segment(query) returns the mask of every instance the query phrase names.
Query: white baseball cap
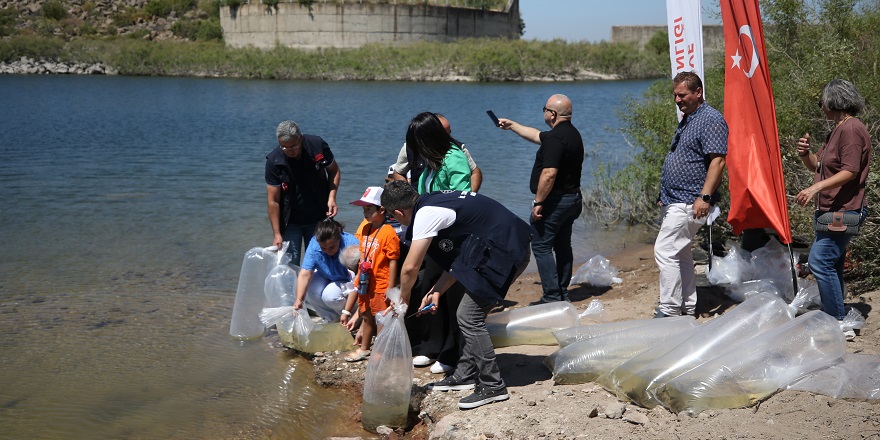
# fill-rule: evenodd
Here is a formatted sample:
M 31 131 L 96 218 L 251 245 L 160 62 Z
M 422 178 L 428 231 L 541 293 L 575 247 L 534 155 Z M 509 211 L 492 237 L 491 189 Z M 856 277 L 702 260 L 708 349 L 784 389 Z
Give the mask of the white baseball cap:
M 371 205 L 382 206 L 381 200 L 381 196 L 383 192 L 383 188 L 379 187 L 368 187 L 360 199 L 356 201 L 351 202 L 350 204 L 358 206 L 366 206 Z

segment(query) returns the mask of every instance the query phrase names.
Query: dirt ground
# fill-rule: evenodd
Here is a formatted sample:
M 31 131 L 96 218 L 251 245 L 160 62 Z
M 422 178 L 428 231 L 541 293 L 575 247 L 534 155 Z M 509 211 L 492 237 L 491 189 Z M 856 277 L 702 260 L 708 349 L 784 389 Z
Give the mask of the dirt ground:
M 673 414 L 661 407 L 651 410 L 624 404 L 596 384 L 555 385 L 543 360 L 558 346 L 515 346 L 497 349 L 499 365 L 510 395 L 509 400 L 466 411 L 457 410 L 457 401 L 471 391 L 427 392 L 422 386 L 443 377 L 422 368 L 415 369 L 415 389 L 410 424 L 406 431 L 387 434 L 382 438 L 462 440 L 481 439 L 617 439 L 644 438 L 677 439 L 849 439 L 880 438 L 880 402 L 838 399 L 796 391 L 781 391 L 754 407 L 743 409 L 707 410 L 695 417 Z M 571 302 L 582 312 L 594 298 L 602 301 L 608 321 L 621 321 L 651 317 L 658 298 L 658 275 L 650 245 L 631 248 L 608 258 L 619 270 L 624 283 L 608 288 L 578 287 L 569 290 Z M 365 365 L 351 365 L 342 360 L 343 354 L 329 353 L 314 357 L 316 379 L 323 385 L 347 388 L 356 393 L 361 392 Z M 847 343 L 847 351 L 853 353 L 880 354 L 880 322 L 871 311 L 874 301 L 880 301 L 880 290 L 851 297 L 847 302 L 867 315 L 866 325 L 855 340 Z M 700 321 L 708 320 L 736 305 L 700 276 L 697 309 Z M 521 307 L 541 296 L 537 274 L 525 274 L 510 288 L 505 307 Z M 359 420 L 358 408 L 352 408 L 352 423 Z M 365 431 L 363 438 L 371 438 Z

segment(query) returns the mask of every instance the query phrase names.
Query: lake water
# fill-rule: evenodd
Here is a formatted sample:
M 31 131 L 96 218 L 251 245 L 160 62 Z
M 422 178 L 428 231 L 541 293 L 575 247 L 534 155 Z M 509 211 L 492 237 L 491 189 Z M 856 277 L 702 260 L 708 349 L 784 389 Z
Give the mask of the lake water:
M 270 338 L 240 343 L 227 335 L 242 257 L 250 247 L 271 245 L 263 177 L 264 155 L 275 146 L 274 129 L 282 119 L 295 119 L 306 133 L 322 135 L 332 148 L 342 171 L 339 218 L 352 230 L 361 219 L 360 208 L 349 205 L 368 186 L 381 184 L 387 168 L 395 159 L 411 117 L 424 110 L 443 112 L 451 122 L 454 135 L 467 146 L 485 174 L 482 191 L 526 218 L 530 208 L 528 178 L 536 146 L 492 126 L 484 110 L 545 130 L 541 108 L 552 93 L 566 93 L 574 103 L 574 124 L 581 129 L 587 148 L 583 185 L 590 185 L 592 170 L 602 162 L 616 169 L 629 161 L 633 153 L 620 132 L 615 110 L 625 96 L 641 96 L 649 81 L 518 84 L 273 81 L 202 79 L 47 76 L 0 76 L 0 384 L 0 424 L 4 438 L 320 438 L 331 435 L 368 435 L 347 419 L 344 394 L 315 385 L 310 363 L 277 347 Z M 579 262 L 645 238 L 625 231 L 609 233 L 578 220 L 574 240 Z

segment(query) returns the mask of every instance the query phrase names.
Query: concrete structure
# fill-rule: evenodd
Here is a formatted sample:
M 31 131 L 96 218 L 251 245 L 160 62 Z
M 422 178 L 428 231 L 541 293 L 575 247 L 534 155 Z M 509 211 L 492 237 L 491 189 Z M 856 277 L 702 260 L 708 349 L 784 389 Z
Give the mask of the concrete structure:
M 378 3 L 366 3 L 353 0 L 329 3 L 315 2 L 309 7 L 296 2 L 286 3 L 279 2 L 276 7 L 260 4 L 253 0 L 251 4 L 242 5 L 232 11 L 228 6 L 221 7 L 220 16 L 226 45 L 234 47 L 272 48 L 278 46 L 305 48 L 337 47 L 352 48 L 371 43 L 401 44 L 418 41 L 451 41 L 459 38 L 482 37 L 520 38 L 520 18 L 517 0 L 509 0 L 504 12 L 419 4 L 399 4 L 394 0 Z
M 635 43 L 639 48 L 643 48 L 657 32 L 667 32 L 667 25 L 645 26 L 612 26 L 611 31 L 611 43 Z M 705 51 L 716 51 L 723 50 L 724 44 L 723 25 L 703 25 L 703 46 Z

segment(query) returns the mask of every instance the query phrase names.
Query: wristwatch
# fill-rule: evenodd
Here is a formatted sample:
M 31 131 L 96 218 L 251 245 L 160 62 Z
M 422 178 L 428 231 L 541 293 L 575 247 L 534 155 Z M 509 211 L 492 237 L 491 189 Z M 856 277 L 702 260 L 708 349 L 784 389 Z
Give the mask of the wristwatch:
M 539 202 L 535 200 L 532 201 L 532 206 L 535 207 L 535 206 L 539 206 L 543 205 L 544 202 Z
M 701 194 L 700 197 L 700 199 L 706 203 L 710 203 L 711 199 L 711 195 L 709 194 Z

